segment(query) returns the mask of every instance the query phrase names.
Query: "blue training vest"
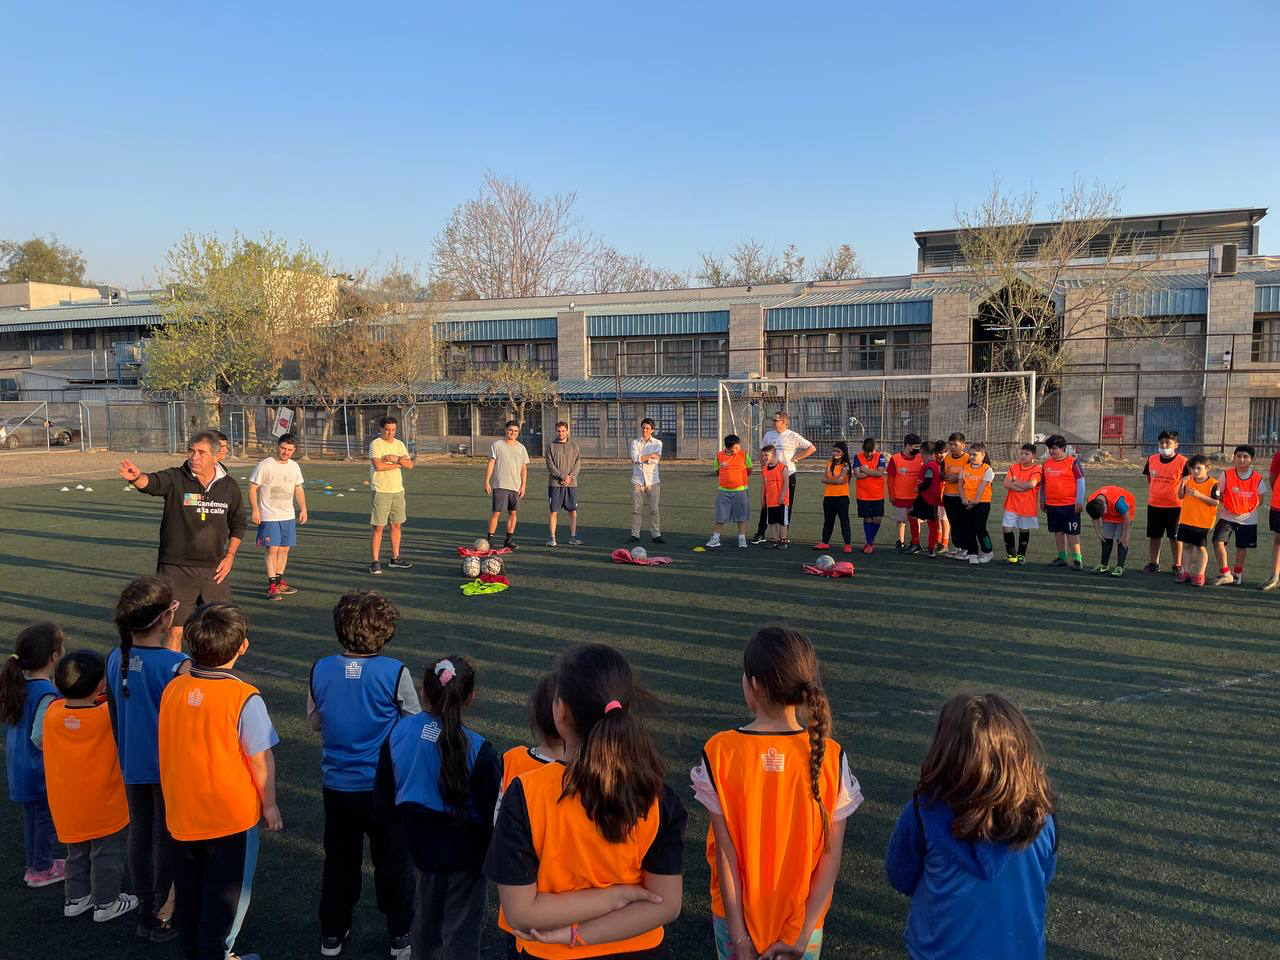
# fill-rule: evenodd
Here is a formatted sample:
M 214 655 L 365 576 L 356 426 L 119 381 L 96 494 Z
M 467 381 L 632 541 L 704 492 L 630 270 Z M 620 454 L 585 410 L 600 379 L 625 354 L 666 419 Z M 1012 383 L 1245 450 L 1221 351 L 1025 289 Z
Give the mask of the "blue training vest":
M 359 656 L 340 654 L 321 658 L 313 665 L 310 682 L 312 698 L 322 719 L 322 769 L 324 786 L 334 790 L 355 792 L 372 790 L 381 746 L 400 714 L 398 693 L 403 664 L 396 659 L 379 655 Z
M 189 659 L 187 655 L 162 648 L 133 646 L 130 653 L 128 685 L 129 697 L 124 697 L 120 665 L 121 652 L 119 648 L 112 650 L 107 661 L 108 686 L 115 711 L 117 747 L 123 779 L 126 784 L 156 784 L 160 783 L 158 753 L 158 721 L 160 700 L 166 686 L 174 677 L 179 666 Z
M 427 809 L 444 813 L 449 809 L 440 792 L 441 753 L 437 742 L 441 732 L 441 722 L 438 716 L 424 712 L 418 715 L 401 718 L 394 726 L 389 737 L 391 757 L 396 786 L 396 805 L 413 804 Z M 479 752 L 486 740 L 478 734 L 464 725 L 468 748 L 467 766 L 469 774 L 473 769 Z M 481 819 L 472 799 L 469 795 L 467 802 L 467 817 L 476 822 Z
M 43 799 L 47 796 L 43 751 L 36 748 L 31 739 L 36 711 L 40 703 L 46 696 L 61 697 L 53 683 L 46 679 L 25 679 L 25 696 L 20 724 L 6 726 L 6 764 L 10 799 L 14 802 L 28 802 Z

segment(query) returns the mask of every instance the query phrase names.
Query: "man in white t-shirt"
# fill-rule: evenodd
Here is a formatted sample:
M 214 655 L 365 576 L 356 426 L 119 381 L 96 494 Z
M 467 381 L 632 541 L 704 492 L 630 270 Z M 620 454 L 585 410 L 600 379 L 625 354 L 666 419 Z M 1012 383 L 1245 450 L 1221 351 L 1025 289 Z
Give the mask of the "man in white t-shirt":
M 296 450 L 296 436 L 286 432 L 278 439 L 276 456 L 262 460 L 250 474 L 248 492 L 253 521 L 257 526 L 257 544 L 265 549 L 265 559 L 268 578 L 268 600 L 280 600 L 285 595 L 298 592 L 284 580 L 289 550 L 296 545 L 296 525 L 307 523 L 308 516 L 303 487 L 304 480 L 299 466 L 292 458 Z M 295 500 L 299 511 L 295 520 Z
M 660 512 L 660 482 L 659 463 L 662 456 L 663 442 L 654 436 L 655 425 L 653 420 L 646 417 L 640 423 L 641 438 L 631 440 L 630 450 L 633 467 L 632 479 L 633 515 L 629 542 L 639 542 L 644 506 L 648 505 L 651 536 L 651 543 L 665 543 L 661 535 Z
M 406 519 L 405 493 L 401 471 L 414 469 L 414 461 L 403 442 L 396 438 L 398 423 L 394 416 L 385 416 L 379 421 L 380 435 L 371 441 L 369 451 L 371 469 L 370 482 L 373 498 L 371 515 L 372 537 L 372 561 L 369 566 L 369 573 L 381 576 L 380 553 L 384 527 L 390 524 L 391 556 L 388 566 L 405 570 L 413 564 L 400 556 L 401 528 Z
M 796 490 L 796 464 L 816 452 L 816 447 L 798 433 L 788 428 L 788 416 L 785 411 L 778 410 L 773 416 L 773 428 L 764 434 L 761 446 L 772 444 L 777 452 L 779 459 L 787 467 L 790 513 L 794 517 Z M 762 502 L 757 531 L 751 543 L 758 544 L 765 542 L 767 523 L 767 506 Z

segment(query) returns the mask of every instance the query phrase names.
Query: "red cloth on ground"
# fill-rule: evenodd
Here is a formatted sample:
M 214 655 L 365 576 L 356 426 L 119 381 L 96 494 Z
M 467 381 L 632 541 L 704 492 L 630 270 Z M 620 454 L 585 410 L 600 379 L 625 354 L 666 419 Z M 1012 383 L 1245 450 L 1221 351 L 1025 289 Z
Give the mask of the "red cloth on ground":
M 613 551 L 611 555 L 613 562 L 640 565 L 656 565 L 669 564 L 673 560 L 669 557 L 654 557 L 650 556 L 643 560 L 638 560 L 632 557 L 629 551 L 625 548 L 618 548 Z
M 855 572 L 854 566 L 851 562 L 845 561 L 841 561 L 836 563 L 833 569 L 829 570 L 823 570 L 811 564 L 804 564 L 803 569 L 805 573 L 818 576 L 831 577 L 853 577 Z
M 490 550 L 486 552 L 481 552 L 469 547 L 456 547 L 459 556 L 464 557 L 478 557 L 483 558 L 489 556 L 508 554 L 512 552 L 511 548 L 505 547 Z
M 480 582 L 491 583 L 501 583 L 510 586 L 512 582 L 504 575 L 495 575 L 483 573 L 477 578 Z

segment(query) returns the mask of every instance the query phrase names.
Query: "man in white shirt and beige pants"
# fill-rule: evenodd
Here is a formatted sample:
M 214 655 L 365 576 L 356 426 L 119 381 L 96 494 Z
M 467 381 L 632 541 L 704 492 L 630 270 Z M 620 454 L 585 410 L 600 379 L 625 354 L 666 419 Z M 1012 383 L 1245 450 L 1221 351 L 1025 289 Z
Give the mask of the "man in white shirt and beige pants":
M 660 514 L 660 477 L 658 465 L 662 454 L 662 441 L 654 436 L 654 421 L 646 417 L 640 422 L 641 438 L 632 440 L 630 449 L 633 466 L 632 481 L 633 509 L 630 542 L 639 542 L 643 510 L 647 501 L 651 534 L 651 543 L 664 543 L 661 533 Z

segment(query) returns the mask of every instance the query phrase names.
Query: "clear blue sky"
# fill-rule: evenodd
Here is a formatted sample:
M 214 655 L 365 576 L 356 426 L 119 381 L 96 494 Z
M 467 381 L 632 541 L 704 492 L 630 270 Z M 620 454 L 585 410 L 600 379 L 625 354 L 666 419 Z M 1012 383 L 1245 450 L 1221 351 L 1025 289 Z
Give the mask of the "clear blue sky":
M 748 236 L 815 255 L 831 244 L 853 243 L 871 273 L 905 273 L 914 268 L 913 230 L 951 226 L 956 206 L 973 207 L 996 176 L 1010 190 L 1053 194 L 1077 176 L 1121 187 L 1125 213 L 1259 205 L 1276 210 L 1261 226 L 1264 250 L 1280 253 L 1280 138 L 1273 58 L 1280 8 L 1275 2 L 1137 4 L 648 2 L 320 3 L 12 4 L 3 14 L 6 142 L 0 153 L 0 238 L 52 233 L 85 252 L 92 278 L 134 285 L 153 276 L 169 245 L 185 231 L 273 233 L 307 242 L 349 269 L 393 256 L 424 263 L 450 208 L 475 192 L 485 168 L 524 180 L 539 192 L 576 191 L 584 223 L 618 247 L 674 269 L 693 265 L 700 250 L 721 250 Z

